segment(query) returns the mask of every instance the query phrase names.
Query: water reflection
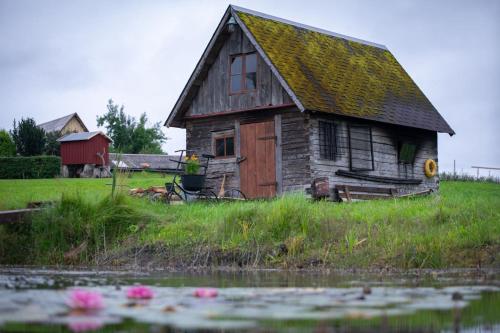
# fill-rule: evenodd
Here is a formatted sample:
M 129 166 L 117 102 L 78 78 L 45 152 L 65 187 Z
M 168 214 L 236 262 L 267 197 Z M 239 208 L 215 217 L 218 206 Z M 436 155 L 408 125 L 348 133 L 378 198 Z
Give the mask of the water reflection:
M 356 332 L 397 331 L 417 332 L 428 331 L 456 331 L 481 329 L 485 331 L 499 329 L 500 289 L 494 271 L 482 276 L 466 272 L 447 274 L 435 272 L 394 275 L 346 274 L 340 275 L 273 272 L 261 272 L 257 274 L 233 273 L 145 273 L 133 274 L 129 272 L 57 272 L 44 270 L 2 269 L 0 273 L 0 331 L 12 332 L 25 331 L 50 332 L 66 328 L 73 332 L 122 330 L 130 332 L 161 331 L 238 331 L 283 332 L 300 331 L 325 332 L 352 331 Z M 74 299 L 76 285 L 81 294 L 101 297 L 102 305 L 98 311 L 90 312 L 68 306 L 68 299 Z M 128 297 L 131 290 L 138 294 L 148 294 L 147 299 L 135 299 Z M 199 298 L 198 293 L 210 290 L 214 297 Z M 201 289 L 200 286 L 217 287 L 217 289 Z

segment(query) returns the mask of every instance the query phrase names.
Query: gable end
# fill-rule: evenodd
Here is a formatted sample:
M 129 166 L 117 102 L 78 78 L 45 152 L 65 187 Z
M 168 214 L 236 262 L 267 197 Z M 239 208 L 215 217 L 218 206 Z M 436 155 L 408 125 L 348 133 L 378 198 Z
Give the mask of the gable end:
M 259 110 L 267 107 L 288 106 L 294 105 L 301 106 L 300 102 L 283 83 L 283 79 L 276 75 L 277 72 L 265 55 L 239 20 L 230 5 L 224 15 L 191 76 L 168 117 L 164 125 L 168 127 L 184 127 L 184 116 L 196 117 L 203 113 L 209 112 L 222 114 L 250 110 Z M 233 94 L 229 92 L 229 60 L 232 55 L 250 53 L 257 52 L 257 87 L 256 91 Z M 232 16 L 236 25 L 229 28 L 227 23 Z M 241 45 L 234 46 L 241 35 Z

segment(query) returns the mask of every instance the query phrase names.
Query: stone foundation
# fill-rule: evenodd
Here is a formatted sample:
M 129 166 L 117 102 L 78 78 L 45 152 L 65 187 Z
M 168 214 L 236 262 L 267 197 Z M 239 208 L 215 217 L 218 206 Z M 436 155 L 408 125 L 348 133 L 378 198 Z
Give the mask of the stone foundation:
M 104 178 L 111 177 L 110 166 L 103 166 L 92 164 L 86 164 L 84 165 L 62 165 L 61 170 L 61 176 L 64 178 Z

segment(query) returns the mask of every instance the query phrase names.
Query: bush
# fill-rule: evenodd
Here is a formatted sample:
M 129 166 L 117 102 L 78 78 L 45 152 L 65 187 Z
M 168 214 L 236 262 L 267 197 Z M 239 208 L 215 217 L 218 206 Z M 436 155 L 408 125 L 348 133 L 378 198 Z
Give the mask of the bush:
M 61 161 L 60 157 L 54 156 L 34 156 L 32 157 L 0 157 L 0 179 L 20 179 L 43 178 L 52 178 L 60 174 L 60 169 Z
M 62 136 L 60 132 L 49 132 L 51 133 L 46 133 L 46 141 L 44 149 L 44 154 L 49 155 L 60 156 L 60 142 L 57 142 L 58 138 Z
M 0 156 L 8 157 L 13 156 L 15 156 L 16 152 L 16 148 L 15 144 L 10 135 L 7 131 L 3 130 L 0 130 Z
M 13 129 L 10 133 L 16 145 L 16 149 L 18 154 L 22 156 L 36 156 L 42 154 L 45 144 L 46 139 L 44 130 L 36 125 L 36 123 L 31 117 L 26 119 L 22 119 L 18 124 L 14 119 L 14 125 Z

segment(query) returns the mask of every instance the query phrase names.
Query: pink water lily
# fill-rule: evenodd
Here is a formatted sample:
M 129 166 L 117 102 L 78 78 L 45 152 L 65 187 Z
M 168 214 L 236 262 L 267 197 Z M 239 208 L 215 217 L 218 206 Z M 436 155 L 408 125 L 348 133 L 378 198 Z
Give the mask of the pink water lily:
M 71 293 L 67 302 L 67 305 L 74 310 L 87 311 L 93 311 L 101 309 L 104 307 L 102 296 L 99 292 L 90 291 L 84 290 L 73 290 Z
M 129 288 L 127 291 L 127 297 L 130 299 L 149 299 L 153 298 L 154 294 L 150 288 L 146 286 L 139 285 Z
M 199 288 L 194 291 L 194 296 L 200 298 L 212 298 L 217 297 L 218 293 L 217 289 L 211 288 Z

